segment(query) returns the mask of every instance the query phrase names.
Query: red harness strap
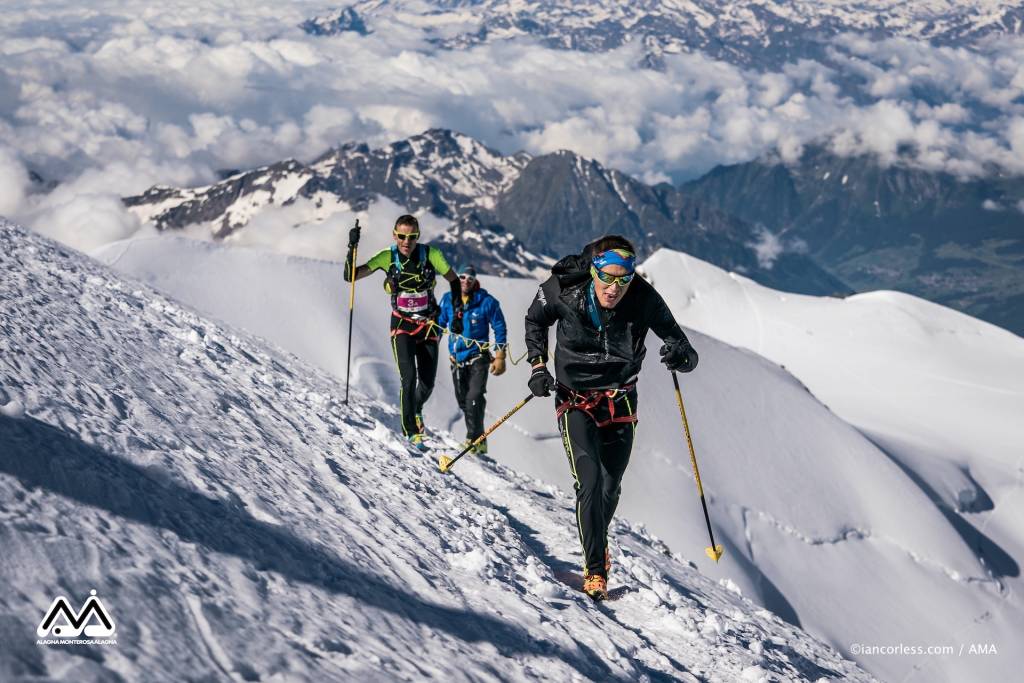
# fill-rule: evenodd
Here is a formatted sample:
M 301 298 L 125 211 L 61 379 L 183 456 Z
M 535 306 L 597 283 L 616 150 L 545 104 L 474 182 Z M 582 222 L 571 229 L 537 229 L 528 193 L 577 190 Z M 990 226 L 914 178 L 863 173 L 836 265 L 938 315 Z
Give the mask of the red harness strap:
M 600 390 L 591 390 L 579 392 L 560 384 L 559 388 L 568 393 L 568 398 L 556 407 L 556 418 L 561 418 L 564 413 L 572 409 L 581 410 L 593 419 L 597 427 L 603 427 L 615 423 L 637 423 L 638 419 L 635 414 L 616 416 L 615 402 L 619 396 L 623 396 L 633 389 L 636 385 L 626 385 L 618 389 Z M 607 400 L 609 419 L 599 421 L 594 411 L 603 400 Z
M 391 331 L 392 337 L 402 334 L 417 335 L 432 322 L 429 318 L 411 318 L 404 316 L 393 310 L 392 312 L 393 316 L 398 318 L 402 321 L 416 326 L 412 330 L 404 329 L 400 325 Z M 440 339 L 439 335 L 434 335 L 428 334 L 425 339 Z

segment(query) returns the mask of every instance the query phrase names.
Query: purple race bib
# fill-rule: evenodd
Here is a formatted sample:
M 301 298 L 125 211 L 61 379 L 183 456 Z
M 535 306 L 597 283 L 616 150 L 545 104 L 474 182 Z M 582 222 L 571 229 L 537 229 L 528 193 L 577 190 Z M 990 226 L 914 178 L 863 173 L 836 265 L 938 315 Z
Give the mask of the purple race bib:
M 428 292 L 401 292 L 397 294 L 396 305 L 399 311 L 410 313 L 416 313 L 421 312 L 427 309 L 429 305 Z

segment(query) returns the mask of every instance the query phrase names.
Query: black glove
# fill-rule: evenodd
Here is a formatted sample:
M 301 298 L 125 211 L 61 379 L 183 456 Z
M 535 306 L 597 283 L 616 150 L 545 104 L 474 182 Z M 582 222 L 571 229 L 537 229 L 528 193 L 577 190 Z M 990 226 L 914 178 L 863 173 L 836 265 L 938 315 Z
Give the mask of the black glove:
M 452 319 L 449 325 L 449 330 L 454 333 L 461 335 L 463 331 L 462 309 L 455 311 Z
M 698 364 L 698 354 L 689 343 L 687 340 L 683 339 L 676 342 L 663 344 L 660 350 L 661 361 L 665 364 L 670 371 L 689 372 L 693 370 Z
M 532 373 L 528 382 L 529 387 L 534 396 L 541 397 L 545 397 L 550 396 L 551 392 L 555 387 L 555 380 L 544 365 L 539 365 L 533 369 Z
M 346 257 L 345 264 L 343 270 L 343 277 L 345 282 L 350 282 L 353 269 L 353 260 L 354 254 L 352 245 L 350 245 Z
M 349 234 L 349 241 L 348 245 L 350 250 L 359 243 L 360 236 L 361 232 L 361 228 L 357 222 L 356 226 L 350 229 Z

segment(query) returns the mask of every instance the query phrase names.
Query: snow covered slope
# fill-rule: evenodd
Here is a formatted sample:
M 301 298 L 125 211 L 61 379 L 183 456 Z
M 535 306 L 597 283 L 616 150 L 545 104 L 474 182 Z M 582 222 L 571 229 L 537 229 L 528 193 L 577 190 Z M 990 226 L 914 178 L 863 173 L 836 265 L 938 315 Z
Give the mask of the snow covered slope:
M 459 476 L 441 476 L 428 459 L 410 457 L 395 435 L 395 409 L 356 393 L 352 407 L 340 405 L 338 380 L 298 359 L 202 317 L 143 286 L 128 283 L 81 255 L 0 221 L 3 317 L 0 321 L 0 577 L 6 589 L 0 599 L 0 680 L 135 681 L 227 680 L 310 681 L 423 679 L 458 680 L 869 680 L 868 676 L 822 644 L 701 574 L 640 529 L 621 522 L 615 527 L 617 599 L 598 606 L 567 587 L 575 563 L 568 496 L 487 460 L 459 463 Z M 80 603 L 95 589 L 116 623 L 116 645 L 37 645 L 35 628 L 57 594 Z
M 804 381 L 819 398 L 923 480 L 921 485 L 943 509 L 960 512 L 982 537 L 977 540 L 980 553 L 992 571 L 1019 580 L 1017 559 L 1024 557 L 1024 531 L 1017 522 L 1024 513 L 1024 421 L 1024 339 L 1002 329 L 941 306 L 899 292 L 873 292 L 836 300 L 780 293 L 686 255 L 662 251 L 643 264 L 646 272 L 661 284 L 676 315 L 688 325 L 780 363 Z
M 1024 623 L 1019 602 L 1007 582 L 1020 555 L 1011 549 L 1001 566 L 991 566 L 991 543 L 978 553 L 979 535 L 964 527 L 956 514 L 936 504 L 925 485 L 930 462 L 917 462 L 910 468 L 831 412 L 791 374 L 760 357 L 695 332 L 691 335 L 701 354 L 701 368 L 681 380 L 714 522 L 728 552 L 719 567 L 700 556 L 706 537 L 669 379 L 652 356 L 640 380 L 640 421 L 633 461 L 625 480 L 621 512 L 666 540 L 671 549 L 695 557 L 705 574 L 734 582 L 746 595 L 852 655 L 854 643 L 885 646 L 902 642 L 942 646 L 966 639 L 996 643 L 1003 654 L 987 659 L 948 656 L 910 657 L 863 654 L 857 660 L 882 678 L 939 681 L 1008 674 L 1020 665 L 1010 648 Z M 338 376 L 344 378 L 347 294 L 337 264 L 161 237 L 107 247 L 99 256 L 121 270 L 169 292 L 210 315 L 259 334 Z M 550 408 L 531 405 L 492 437 L 492 456 L 515 469 L 568 489 L 570 480 Z M 355 385 L 383 402 L 395 401 L 397 377 L 385 343 L 388 308 L 377 278 L 359 283 L 352 373 Z M 514 354 L 522 353 L 522 314 L 537 285 L 526 280 L 483 278 L 484 285 L 504 303 Z M 493 420 L 527 393 L 525 363 L 490 381 L 488 412 Z M 426 412 L 427 425 L 462 430 L 448 374 L 442 366 L 437 387 Z M 654 279 L 671 303 L 682 300 L 685 286 L 705 290 L 697 276 L 683 282 L 671 268 Z M 875 370 L 898 376 L 900 351 L 878 344 Z M 943 347 L 940 339 L 934 353 L 955 358 L 960 349 Z M 976 416 L 965 409 L 960 420 L 970 422 Z M 997 356 L 992 363 L 1007 363 L 1013 357 Z M 1005 483 L 1014 484 L 1017 475 L 1007 472 Z M 723 305 L 718 313 L 725 319 L 731 310 Z
M 908 474 L 974 550 L 1015 615 L 1024 613 L 1024 583 L 1020 570 L 1024 544 L 1024 420 L 1024 339 L 1010 332 L 939 305 L 903 293 L 881 291 L 855 295 L 842 300 L 802 296 L 774 291 L 684 254 L 661 251 L 644 263 L 645 272 L 656 282 L 680 321 L 719 339 L 753 351 L 786 367 L 839 415 L 880 446 Z M 997 614 L 984 611 L 959 626 L 965 633 L 981 633 Z
M 899 292 L 880 291 L 858 294 L 842 300 L 778 292 L 684 254 L 662 250 L 642 266 L 664 294 L 677 317 L 687 325 L 784 365 L 836 412 L 914 468 L 925 461 L 954 460 L 957 467 L 931 470 L 942 477 L 930 482 L 949 506 L 975 511 L 982 509 L 983 488 L 1015 474 L 1024 454 L 1024 424 L 1018 418 L 1024 414 L 1024 339 L 1010 332 L 942 306 Z M 992 473 L 995 482 L 971 482 L 969 472 Z

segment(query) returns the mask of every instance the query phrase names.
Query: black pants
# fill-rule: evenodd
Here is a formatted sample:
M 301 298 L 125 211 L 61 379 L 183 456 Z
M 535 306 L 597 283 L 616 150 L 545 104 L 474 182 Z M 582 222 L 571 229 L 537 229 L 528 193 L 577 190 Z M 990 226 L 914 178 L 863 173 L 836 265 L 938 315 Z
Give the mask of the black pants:
M 597 423 L 611 417 L 605 402 L 591 410 L 594 416 L 577 409 L 570 409 L 559 419 L 559 428 L 574 479 L 576 498 L 576 520 L 587 574 L 605 575 L 604 560 L 607 547 L 607 533 L 620 497 L 622 478 L 629 461 L 636 424 L 620 422 L 598 428 Z M 618 416 L 636 414 L 636 392 L 631 391 L 616 398 L 615 411 Z
M 489 354 L 481 354 L 474 359 L 462 365 L 451 365 L 452 377 L 458 404 L 464 415 L 466 426 L 466 435 L 469 440 L 476 440 L 483 432 L 486 401 L 485 394 L 491 358 Z
M 416 414 L 421 413 L 424 405 L 433 391 L 438 361 L 438 352 L 439 340 L 425 335 L 398 334 L 392 337 L 393 352 L 400 376 L 400 404 L 403 433 L 407 436 L 415 434 L 418 430 L 415 420 Z

